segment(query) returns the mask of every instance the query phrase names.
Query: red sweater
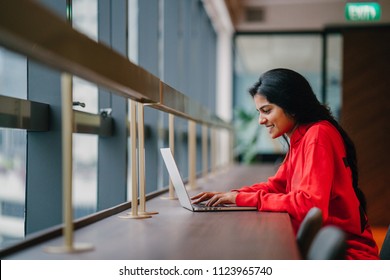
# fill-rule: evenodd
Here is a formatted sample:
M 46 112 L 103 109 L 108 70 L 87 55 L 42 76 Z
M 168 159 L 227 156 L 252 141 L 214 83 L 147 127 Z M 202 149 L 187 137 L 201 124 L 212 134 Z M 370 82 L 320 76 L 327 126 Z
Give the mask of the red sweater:
M 359 203 L 352 186 L 351 168 L 345 166 L 343 159 L 346 155 L 342 138 L 336 128 L 327 121 L 321 121 L 313 124 L 299 126 L 292 134 L 290 140 L 290 150 L 284 162 L 280 167 L 275 175 L 266 182 L 243 187 L 235 191 L 239 192 L 235 203 L 240 206 L 257 206 L 260 211 L 285 212 L 289 213 L 295 233 L 309 209 L 315 206 L 320 208 L 323 213 L 324 225 L 332 224 L 338 226 L 347 233 L 347 259 L 378 259 L 378 248 L 373 238 L 369 223 L 361 233 L 361 227 L 359 209 Z

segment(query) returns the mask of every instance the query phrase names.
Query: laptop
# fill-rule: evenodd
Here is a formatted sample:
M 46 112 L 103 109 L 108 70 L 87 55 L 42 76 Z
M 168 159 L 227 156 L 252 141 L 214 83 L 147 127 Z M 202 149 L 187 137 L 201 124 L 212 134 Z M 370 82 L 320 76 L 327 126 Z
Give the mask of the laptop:
M 208 206 L 201 204 L 193 204 L 191 201 L 180 174 L 175 161 L 171 152 L 170 148 L 161 148 L 160 150 L 166 167 L 170 176 L 172 183 L 174 187 L 180 203 L 182 207 L 191 211 L 196 212 L 201 212 L 224 211 L 253 211 L 257 210 L 257 207 L 243 207 L 230 204 L 214 206 Z

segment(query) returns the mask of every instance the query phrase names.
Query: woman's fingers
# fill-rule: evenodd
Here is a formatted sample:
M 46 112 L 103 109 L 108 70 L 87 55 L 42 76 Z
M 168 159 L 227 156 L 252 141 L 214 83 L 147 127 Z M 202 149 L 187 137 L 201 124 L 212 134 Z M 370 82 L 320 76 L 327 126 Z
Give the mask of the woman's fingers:
M 211 198 L 209 200 L 206 205 L 209 206 L 216 206 L 220 204 L 224 203 L 224 194 L 217 194 L 215 195 Z
M 220 193 L 215 195 L 210 199 L 209 200 L 206 205 L 209 206 L 216 206 L 220 204 L 233 204 L 237 201 L 236 200 L 237 193 L 233 192 L 229 192 L 225 193 Z
M 211 197 L 213 196 L 209 193 L 207 192 L 204 192 L 200 193 L 190 198 L 193 200 L 193 203 L 197 204 L 203 201 L 207 200 Z
M 219 193 L 217 192 L 202 192 L 198 194 L 190 198 L 192 199 L 194 204 L 200 203 L 200 202 L 208 200 L 213 197 L 217 194 Z
M 208 197 L 209 197 L 209 194 L 205 192 L 202 192 L 190 198 L 193 200 L 198 199 L 198 200 L 203 199 L 203 200 Z

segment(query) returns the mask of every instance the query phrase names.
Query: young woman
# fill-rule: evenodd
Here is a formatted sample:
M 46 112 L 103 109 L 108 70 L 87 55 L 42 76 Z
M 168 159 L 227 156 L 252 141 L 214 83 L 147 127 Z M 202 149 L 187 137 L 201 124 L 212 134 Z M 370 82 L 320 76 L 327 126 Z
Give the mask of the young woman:
M 275 69 L 264 73 L 249 91 L 254 101 L 256 109 L 259 113 L 259 124 L 265 126 L 272 138 L 284 137 L 289 145 L 289 150 L 277 173 L 266 182 L 260 183 L 223 193 L 211 192 L 203 192 L 191 198 L 195 204 L 206 200 L 208 205 L 217 205 L 221 203 L 234 203 L 240 206 L 257 206 L 259 211 L 288 212 L 296 233 L 308 210 L 315 206 L 322 210 L 325 225 L 336 225 L 345 231 L 347 235 L 347 259 L 378 259 L 378 248 L 373 238 L 371 230 L 367 220 L 365 198 L 358 186 L 358 178 L 356 152 L 353 143 L 347 134 L 332 116 L 328 108 L 320 104 L 306 79 L 298 73 L 288 69 Z

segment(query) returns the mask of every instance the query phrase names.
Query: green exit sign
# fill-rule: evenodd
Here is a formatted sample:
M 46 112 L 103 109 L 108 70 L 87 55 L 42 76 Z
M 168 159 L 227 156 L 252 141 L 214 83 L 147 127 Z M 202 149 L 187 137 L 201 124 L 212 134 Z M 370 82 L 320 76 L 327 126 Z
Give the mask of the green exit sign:
M 381 13 L 381 9 L 379 4 L 377 3 L 365 2 L 360 2 L 358 3 L 347 3 L 345 7 L 345 16 L 347 20 L 352 21 L 376 21 L 380 19 Z

